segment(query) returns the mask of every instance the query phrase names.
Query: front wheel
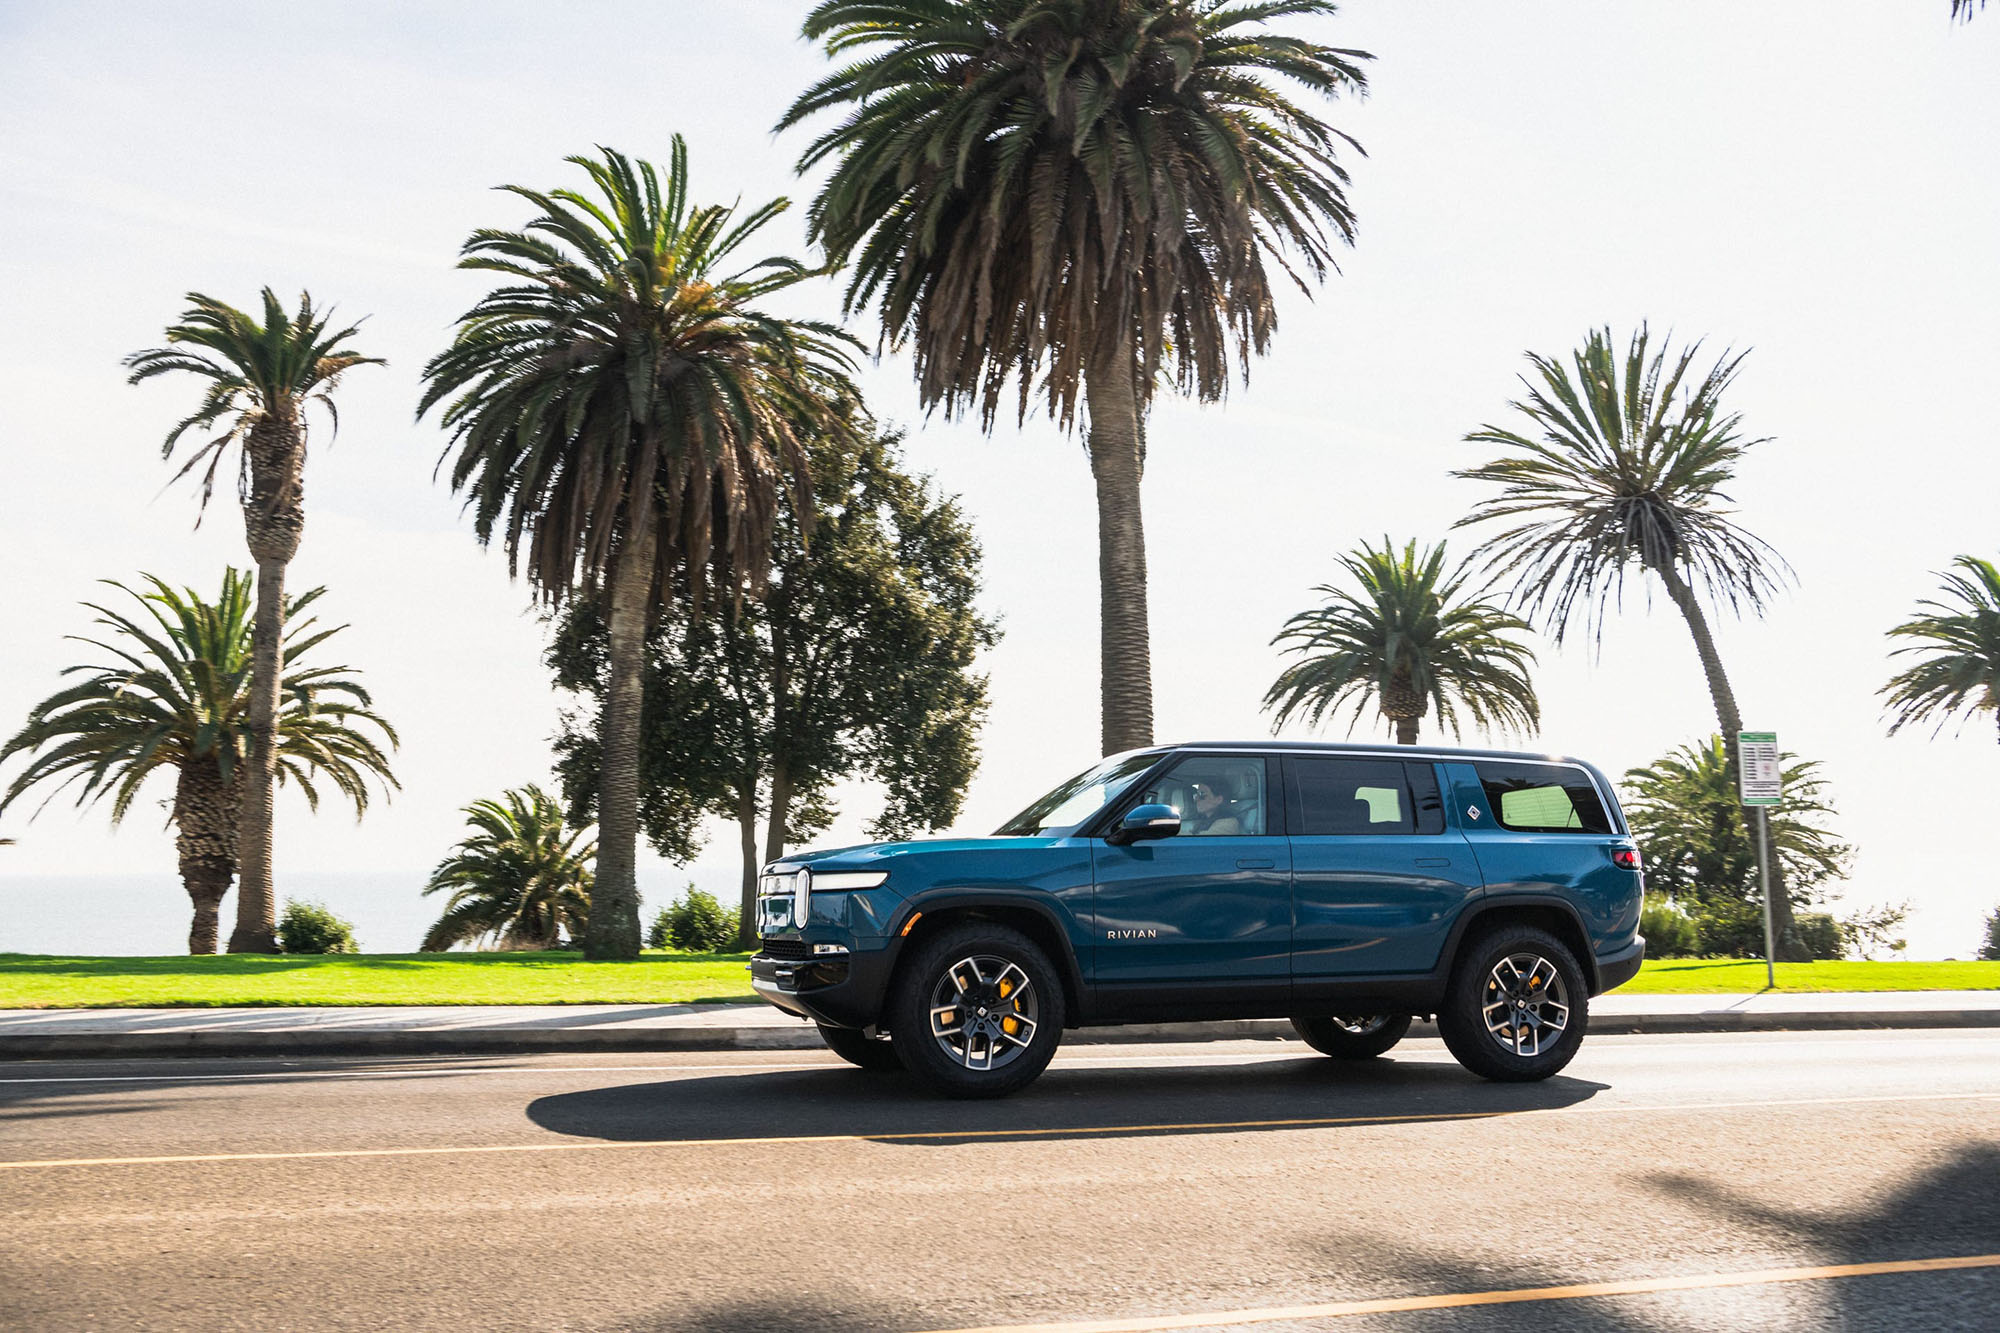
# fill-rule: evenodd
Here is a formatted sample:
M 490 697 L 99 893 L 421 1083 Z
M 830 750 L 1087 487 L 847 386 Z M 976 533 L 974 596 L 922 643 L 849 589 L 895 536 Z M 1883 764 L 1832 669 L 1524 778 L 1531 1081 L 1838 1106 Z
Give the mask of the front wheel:
M 876 1072 L 901 1071 L 903 1065 L 892 1042 L 886 1037 L 871 1037 L 859 1030 L 833 1027 L 817 1024 L 819 1034 L 828 1048 L 845 1061 L 862 1069 Z
M 1374 1016 L 1294 1016 L 1290 1021 L 1302 1039 L 1320 1053 L 1337 1059 L 1354 1060 L 1373 1058 L 1386 1052 L 1403 1039 L 1411 1025 L 1411 1015 L 1378 1015 Z
M 947 928 L 921 941 L 899 970 L 889 1005 L 889 1026 L 896 1035 L 896 1048 L 909 1072 L 937 1092 L 960 1099 L 1007 1096 L 1030 1083 L 1046 1068 L 1060 1041 L 1065 1017 L 1062 984 L 1046 954 L 1029 937 L 1009 927 L 977 921 Z
M 1497 1081 L 1535 1081 L 1551 1077 L 1570 1062 L 1582 1042 L 1587 1022 L 1588 988 L 1581 968 L 1569 947 L 1550 933 L 1527 925 L 1502 925 L 1476 937 L 1462 951 L 1437 1018 L 1440 1035 L 1455 1058 L 1471 1072 Z

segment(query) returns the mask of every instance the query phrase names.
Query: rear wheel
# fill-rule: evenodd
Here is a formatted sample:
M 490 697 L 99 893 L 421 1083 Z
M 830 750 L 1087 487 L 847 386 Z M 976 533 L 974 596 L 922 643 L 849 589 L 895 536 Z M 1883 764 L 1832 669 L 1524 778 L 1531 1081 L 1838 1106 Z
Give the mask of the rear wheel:
M 921 941 L 899 970 L 889 1005 L 889 1025 L 906 1069 L 934 1090 L 960 1099 L 1007 1096 L 1032 1082 L 1046 1067 L 1060 1042 L 1065 1016 L 1061 982 L 1045 953 L 1029 937 L 1009 927 L 977 921 L 947 928 Z
M 1411 1015 L 1378 1015 L 1374 1016 L 1294 1016 L 1290 1021 L 1301 1038 L 1320 1053 L 1339 1059 L 1357 1060 L 1376 1057 L 1386 1052 L 1403 1039 L 1411 1025 Z
M 1475 938 L 1462 950 L 1438 1018 L 1439 1033 L 1456 1059 L 1471 1072 L 1499 1081 L 1534 1081 L 1549 1078 L 1569 1063 L 1583 1039 L 1587 1023 L 1588 987 L 1576 957 L 1564 943 L 1546 931 L 1526 925 L 1501 925 Z
M 857 1029 L 836 1028 L 818 1024 L 818 1032 L 829 1049 L 852 1065 L 871 1071 L 900 1071 L 904 1066 L 888 1036 L 872 1037 Z

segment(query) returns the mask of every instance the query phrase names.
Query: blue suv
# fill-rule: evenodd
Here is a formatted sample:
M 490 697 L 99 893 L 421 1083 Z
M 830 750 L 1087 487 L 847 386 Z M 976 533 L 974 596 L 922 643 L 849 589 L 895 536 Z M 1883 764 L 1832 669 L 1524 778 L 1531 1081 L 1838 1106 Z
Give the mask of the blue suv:
M 774 1005 L 814 1021 L 831 1050 L 864 1069 L 902 1068 L 949 1096 L 1011 1094 L 1041 1074 L 1068 1027 L 1284 1016 L 1315 1049 L 1342 1060 L 1380 1056 L 1405 1035 L 1414 1015 L 1434 1015 L 1449 1050 L 1470 1071 L 1497 1080 L 1547 1079 L 1571 1059 L 1584 1035 L 1590 997 L 1630 980 L 1642 961 L 1640 859 L 1608 780 L 1591 765 L 1571 759 L 1492 751 L 1262 742 L 1189 744 L 1117 754 L 1053 789 L 988 838 L 911 841 L 790 855 L 765 867 L 758 896 L 760 951 L 750 964 L 755 989 Z

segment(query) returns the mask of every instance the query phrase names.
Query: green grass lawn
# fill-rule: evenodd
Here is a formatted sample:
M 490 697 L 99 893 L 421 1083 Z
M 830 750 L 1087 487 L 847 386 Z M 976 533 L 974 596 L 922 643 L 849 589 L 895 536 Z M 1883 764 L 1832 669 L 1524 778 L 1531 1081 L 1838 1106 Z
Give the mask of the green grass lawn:
M 0 954 L 0 1008 L 85 1007 L 511 1004 L 611 1003 L 650 1004 L 752 999 L 743 955 L 649 953 L 635 963 L 592 963 L 573 953 L 452 953 L 396 955 L 145 957 L 70 957 Z M 2000 988 L 2000 962 L 1891 962 L 1779 964 L 1779 990 L 1809 992 Z M 1736 993 L 1764 989 L 1764 965 L 1754 960 L 1662 960 L 1649 963 L 1620 993 Z
M 1828 961 L 1777 965 L 1777 990 L 1787 992 L 1853 992 L 1860 991 L 2000 989 L 2000 962 L 1867 961 Z M 1761 960 L 1707 959 L 1648 960 L 1639 975 L 1620 989 L 1619 993 L 1732 993 L 1761 991 L 1767 987 L 1766 966 Z
M 656 1004 L 751 999 L 745 954 L 648 953 L 634 963 L 588 962 L 577 953 L 467 953 L 393 955 L 108 957 L 71 957 L 0 954 L 0 1008 L 81 1007 L 392 1005 L 620 1003 Z

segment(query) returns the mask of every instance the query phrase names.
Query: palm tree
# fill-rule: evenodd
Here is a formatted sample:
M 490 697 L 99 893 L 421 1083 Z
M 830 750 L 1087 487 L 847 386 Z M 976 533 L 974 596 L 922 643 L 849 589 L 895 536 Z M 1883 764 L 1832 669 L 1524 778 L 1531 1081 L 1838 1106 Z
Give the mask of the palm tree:
M 477 230 L 463 247 L 460 267 L 502 274 L 505 282 L 464 315 L 452 345 L 429 362 L 419 415 L 450 398 L 442 418 L 453 439 L 450 484 L 466 495 L 482 545 L 499 533 L 515 570 L 525 557 L 528 576 L 548 604 L 608 589 L 609 664 L 597 806 L 600 840 L 586 952 L 593 958 L 637 958 L 641 944 L 635 876 L 641 669 L 645 629 L 660 598 L 685 595 L 698 605 L 711 580 L 735 597 L 761 590 L 781 491 L 809 507 L 809 474 L 796 428 L 818 424 L 841 431 L 843 405 L 854 398 L 847 335 L 824 323 L 782 320 L 758 308 L 761 299 L 812 275 L 793 259 L 769 258 L 736 273 L 721 268 L 733 252 L 788 205 L 781 198 L 738 218 L 733 207 L 689 206 L 685 143 L 676 135 L 664 192 L 654 167 L 606 149 L 602 161 L 575 156 L 599 195 L 505 187 L 540 210 L 524 231 Z
M 211 603 L 192 589 L 177 590 L 148 574 L 145 593 L 106 581 L 139 601 L 143 616 L 86 602 L 108 634 L 104 639 L 71 636 L 115 658 L 114 663 L 75 665 L 63 673 L 86 677 L 35 706 L 22 730 L 0 748 L 0 763 L 20 753 L 31 760 L 0 797 L 0 811 L 38 784 L 58 779 L 48 798 L 77 783 L 79 807 L 110 795 L 113 824 L 120 823 L 151 776 L 166 770 L 176 775 L 168 822 L 175 828 L 181 877 L 194 906 L 190 953 L 215 952 L 218 907 L 237 871 L 239 811 L 246 775 L 254 661 L 251 577 L 227 569 L 219 597 Z M 369 777 L 395 788 L 387 757 L 371 728 L 393 748 L 397 737 L 345 666 L 303 666 L 299 659 L 338 632 L 298 616 L 325 592 L 318 588 L 289 600 L 275 759 L 278 781 L 296 783 L 316 811 L 321 783 L 329 784 L 362 815 L 369 804 Z
M 1487 424 L 1465 439 L 1506 448 L 1507 456 L 1453 475 L 1499 485 L 1501 493 L 1478 504 L 1459 524 L 1506 523 L 1474 553 L 1492 560 L 1500 577 L 1515 576 L 1513 595 L 1560 642 L 1579 615 L 1601 637 L 1607 611 L 1621 604 L 1627 576 L 1634 571 L 1655 577 L 1689 627 L 1708 685 L 1732 772 L 1742 719 L 1708 622 L 1703 599 L 1758 613 L 1791 571 L 1774 549 L 1733 522 L 1724 491 L 1747 449 L 1765 441 L 1743 438 L 1740 414 L 1725 410 L 1722 400 L 1740 367 L 1743 356 L 1726 350 L 1698 380 L 1691 377 L 1700 342 L 1671 355 L 1665 344 L 1655 353 L 1643 323 L 1619 358 L 1609 328 L 1591 331 L 1567 367 L 1555 358 L 1529 354 L 1536 378 L 1523 377 L 1527 398 L 1509 405 L 1527 419 L 1528 434 Z M 1790 949 L 1790 904 L 1783 893 L 1774 895 L 1777 926 Z
M 501 800 L 482 800 L 463 808 L 473 832 L 436 868 L 422 892 L 451 892 L 445 912 L 423 937 L 423 951 L 442 951 L 457 945 L 487 940 L 515 950 L 556 948 L 566 930 L 572 939 L 584 935 L 591 907 L 592 876 L 589 863 L 597 851 L 585 828 L 567 828 L 561 805 L 536 785 L 506 791 Z
M 1266 255 L 1305 291 L 1331 267 L 1334 240 L 1351 241 L 1354 226 L 1337 149 L 1357 144 L 1306 111 L 1274 79 L 1327 97 L 1364 90 L 1364 54 L 1265 30 L 1267 19 L 1333 14 L 1329 0 L 995 0 L 883 5 L 870 0 L 826 0 L 808 15 L 803 32 L 835 57 L 858 56 L 799 97 L 778 125 L 783 130 L 834 108 L 851 108 L 804 151 L 799 170 L 836 159 L 809 221 L 834 262 L 855 264 L 845 308 L 876 307 L 885 345 L 913 347 L 921 400 L 952 413 L 976 408 L 990 430 L 1013 379 L 1017 416 L 1024 421 L 1038 384 L 1050 413 L 1066 431 L 1083 411 L 1098 502 L 1103 746 L 1110 753 L 1151 743 L 1152 705 L 1145 549 L 1141 503 L 1144 415 L 1161 373 L 1205 401 L 1222 397 L 1232 368 L 1265 350 L 1277 322 Z
M 1366 544 L 1339 560 L 1360 591 L 1325 584 L 1316 588 L 1326 605 L 1293 615 L 1272 643 L 1285 643 L 1298 660 L 1285 668 L 1265 696 L 1264 709 L 1276 711 L 1274 729 L 1301 715 L 1313 727 L 1348 701 L 1355 705 L 1348 732 L 1373 702 L 1401 745 L 1416 744 L 1421 719 L 1434 708 L 1439 721 L 1458 737 L 1460 708 L 1478 726 L 1532 732 L 1539 723 L 1539 705 L 1528 675 L 1535 656 L 1530 648 L 1508 635 L 1530 629 L 1526 622 L 1467 590 L 1464 567 L 1447 571 L 1444 542 L 1420 552 L 1414 540 L 1397 552 L 1386 536 L 1380 551 Z
M 1699 744 L 1681 746 L 1647 766 L 1625 772 L 1622 805 L 1645 857 L 1648 888 L 1694 904 L 1754 901 L 1758 871 L 1756 848 L 1745 830 L 1727 748 L 1719 734 Z M 1774 867 L 1791 892 L 1804 899 L 1816 886 L 1844 874 L 1852 849 L 1823 823 L 1835 813 L 1819 764 L 1787 753 L 1781 757 L 1785 804 L 1769 812 L 1768 830 Z
M 1916 663 L 1893 677 L 1884 690 L 1895 718 L 1888 729 L 1891 735 L 1907 725 L 1935 718 L 1934 735 L 1955 714 L 1991 713 L 2000 723 L 2000 572 L 1992 562 L 1961 554 L 1952 564 L 1960 573 L 1944 574 L 1943 592 L 1956 602 L 1925 599 L 1918 603 L 1921 615 L 1889 631 L 1891 636 L 1913 640 L 1890 656 L 1916 655 Z
M 296 314 L 288 315 L 271 288 L 263 289 L 263 321 L 199 293 L 188 293 L 191 308 L 166 333 L 168 345 L 128 356 L 131 383 L 174 372 L 187 372 L 210 381 L 201 405 L 167 434 L 162 455 L 170 457 L 189 430 L 209 434 L 184 462 L 175 479 L 202 469 L 201 512 L 205 512 L 220 466 L 233 445 L 238 447 L 238 490 L 249 551 L 257 570 L 249 717 L 250 750 L 241 790 L 240 864 L 242 881 L 230 952 L 276 952 L 276 898 L 273 881 L 273 795 L 278 765 L 272 742 L 280 707 L 280 645 L 284 640 L 285 572 L 298 547 L 303 527 L 303 472 L 307 448 L 307 408 L 321 404 L 338 427 L 332 392 L 344 372 L 358 365 L 384 363 L 344 348 L 358 326 L 330 330 L 330 311 L 316 311 L 309 294 L 302 294 Z

